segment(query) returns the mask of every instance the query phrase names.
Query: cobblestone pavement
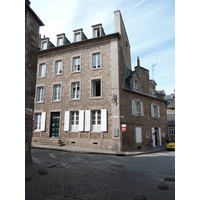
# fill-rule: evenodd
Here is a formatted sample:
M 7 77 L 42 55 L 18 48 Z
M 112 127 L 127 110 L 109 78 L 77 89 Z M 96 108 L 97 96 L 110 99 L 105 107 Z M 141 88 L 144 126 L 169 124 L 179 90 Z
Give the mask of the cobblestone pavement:
M 25 194 L 26 200 L 67 200 L 74 199 L 93 200 L 97 199 L 106 200 L 131 200 L 138 193 L 145 195 L 148 200 L 171 200 L 175 199 L 175 182 L 173 181 L 165 181 L 166 178 L 171 178 L 174 180 L 175 174 L 175 152 L 166 152 L 135 156 L 120 156 L 87 154 L 64 152 L 50 150 L 32 149 L 32 157 L 33 163 L 26 166 L 26 175 L 32 176 L 32 179 L 25 182 Z M 169 188 L 168 190 L 161 190 L 156 188 L 161 181 L 167 184 Z M 44 168 L 48 173 L 44 175 L 39 174 L 37 170 Z

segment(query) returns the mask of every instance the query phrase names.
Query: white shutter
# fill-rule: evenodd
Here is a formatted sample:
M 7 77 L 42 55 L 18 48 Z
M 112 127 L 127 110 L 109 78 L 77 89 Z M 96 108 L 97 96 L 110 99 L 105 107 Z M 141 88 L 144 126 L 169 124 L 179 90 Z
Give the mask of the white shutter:
M 136 105 L 135 104 L 135 100 L 131 100 L 131 105 L 132 111 L 132 115 L 135 115 L 135 111 Z
M 45 131 L 45 126 L 46 116 L 46 112 L 42 112 L 41 121 L 41 131 Z
M 154 108 L 152 103 L 151 105 L 151 117 L 155 118 L 154 117 Z
M 141 116 L 145 116 L 144 115 L 143 102 L 140 102 L 140 104 Z
M 136 143 L 141 143 L 142 141 L 142 136 L 141 127 L 136 127 Z
M 101 131 L 106 132 L 107 130 L 107 109 L 101 109 Z
M 64 131 L 69 131 L 69 123 L 70 115 L 70 111 L 65 111 L 64 125 Z
M 155 138 L 154 127 L 152 127 L 152 137 L 153 143 L 153 147 L 155 147 Z
M 157 106 L 157 115 L 159 119 L 160 117 L 160 110 L 158 104 Z
M 162 146 L 162 142 L 161 133 L 161 128 L 159 128 L 159 136 L 160 146 Z
M 90 131 L 91 129 L 91 111 L 89 110 L 85 110 L 85 131 Z
M 84 110 L 79 110 L 79 131 L 83 131 L 84 129 Z

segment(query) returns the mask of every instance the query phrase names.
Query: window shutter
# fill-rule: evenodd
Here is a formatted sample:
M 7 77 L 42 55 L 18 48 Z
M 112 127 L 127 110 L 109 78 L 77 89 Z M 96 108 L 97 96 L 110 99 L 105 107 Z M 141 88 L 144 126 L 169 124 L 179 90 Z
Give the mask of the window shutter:
M 69 111 L 65 111 L 64 125 L 64 131 L 69 131 L 69 124 L 70 112 Z
M 141 127 L 136 127 L 136 143 L 141 143 L 142 141 L 142 136 Z
M 161 128 L 159 128 L 159 136 L 160 146 L 162 146 L 162 142 L 161 133 Z
M 85 131 L 90 131 L 91 129 L 91 111 L 89 110 L 85 110 Z
M 41 131 L 45 131 L 45 126 L 46 116 L 46 112 L 42 112 L 41 121 Z
M 159 119 L 160 117 L 160 110 L 158 105 L 157 107 L 157 115 Z
M 145 116 L 144 115 L 143 102 L 140 102 L 140 104 L 141 116 Z
M 101 109 L 101 131 L 106 132 L 107 132 L 107 109 Z
M 79 110 L 79 131 L 83 131 L 84 129 L 84 110 Z
M 135 111 L 136 105 L 135 104 L 135 100 L 131 100 L 131 105 L 132 111 L 132 115 L 135 115 Z
M 152 127 L 152 137 L 153 143 L 153 147 L 155 147 L 155 140 L 154 127 Z
M 151 117 L 155 118 L 154 117 L 154 108 L 152 103 L 151 105 Z

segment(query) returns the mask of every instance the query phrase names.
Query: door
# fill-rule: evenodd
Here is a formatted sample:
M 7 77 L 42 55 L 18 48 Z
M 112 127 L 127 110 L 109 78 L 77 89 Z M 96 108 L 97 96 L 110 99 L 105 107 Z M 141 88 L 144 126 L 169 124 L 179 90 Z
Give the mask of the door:
M 59 132 L 60 118 L 60 112 L 52 112 L 51 114 L 51 118 L 50 137 L 59 137 Z
M 153 146 L 153 147 L 157 146 L 155 144 L 155 131 L 153 126 L 152 128 L 152 134 Z

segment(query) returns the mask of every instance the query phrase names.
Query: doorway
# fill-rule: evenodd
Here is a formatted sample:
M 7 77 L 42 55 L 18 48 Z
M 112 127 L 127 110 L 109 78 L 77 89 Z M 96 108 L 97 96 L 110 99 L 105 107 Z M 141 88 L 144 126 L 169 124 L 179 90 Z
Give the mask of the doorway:
M 60 117 L 60 112 L 52 112 L 51 115 L 50 131 L 50 137 L 54 138 L 58 138 L 59 137 L 59 133 Z
M 158 128 L 155 128 L 155 133 L 154 131 L 155 135 L 155 146 L 158 146 L 158 140 L 157 142 L 158 138 L 157 140 L 158 136 L 157 138 L 158 132 Z

